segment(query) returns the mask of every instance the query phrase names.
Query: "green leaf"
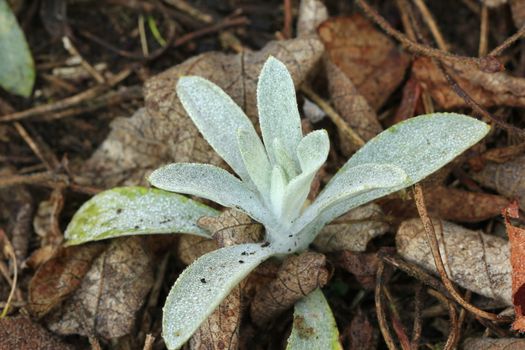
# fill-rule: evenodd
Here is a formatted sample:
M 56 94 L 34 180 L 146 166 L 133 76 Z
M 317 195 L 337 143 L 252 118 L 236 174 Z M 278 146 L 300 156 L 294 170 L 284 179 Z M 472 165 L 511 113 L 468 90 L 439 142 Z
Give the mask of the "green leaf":
M 252 138 L 259 138 L 251 122 L 242 110 L 221 88 L 209 81 L 203 78 L 195 76 L 181 77 L 177 84 L 176 88 L 179 99 L 190 117 L 203 136 L 213 148 L 230 166 L 242 179 L 249 183 L 251 181 L 247 170 L 244 164 L 237 140 L 237 132 L 240 127 Z
M 210 238 L 209 233 L 197 226 L 196 221 L 203 216 L 217 216 L 219 212 L 205 205 L 180 195 L 155 189 L 150 189 L 142 187 L 119 187 L 99 193 L 82 205 L 73 217 L 65 232 L 65 237 L 68 245 L 72 245 L 109 238 L 131 235 L 170 233 L 185 233 Z
M 270 56 L 263 66 L 259 78 L 257 88 L 257 106 L 259 113 L 259 120 L 265 146 L 268 154 L 273 164 L 276 164 L 275 153 L 273 149 L 273 143 L 276 138 L 282 141 L 284 147 L 289 155 L 296 159 L 295 151 L 302 137 L 302 129 L 297 104 L 294 84 L 292 78 L 285 65 L 275 58 Z
M 251 179 L 260 193 L 264 195 L 269 193 L 270 187 L 271 167 L 264 146 L 259 137 L 254 137 L 248 132 L 241 128 L 238 130 L 237 137 L 240 151 L 246 168 L 249 174 Z
M 207 164 L 189 163 L 173 163 L 155 170 L 148 178 L 149 182 L 154 186 L 167 191 L 188 194 L 198 196 L 210 200 L 227 207 L 238 209 L 243 211 L 259 222 L 269 222 L 270 215 L 261 201 L 259 194 L 250 188 L 243 182 L 222 168 Z
M 204 255 L 198 259 L 182 272 L 169 293 L 163 311 L 163 329 L 162 334 L 168 349 L 178 349 L 183 345 L 229 293 L 243 279 L 256 267 L 275 253 L 270 247 L 264 248 L 259 244 L 243 244 L 223 248 Z
M 6 91 L 26 97 L 30 97 L 35 79 L 34 62 L 23 32 L 19 26 L 17 21 L 8 4 L 5 0 L 0 0 L 0 84 Z
M 322 349 L 343 350 L 339 340 L 339 334 L 336 323 L 331 310 L 321 290 L 317 289 L 295 304 L 295 306 L 292 332 L 288 340 L 287 350 L 299 350 Z

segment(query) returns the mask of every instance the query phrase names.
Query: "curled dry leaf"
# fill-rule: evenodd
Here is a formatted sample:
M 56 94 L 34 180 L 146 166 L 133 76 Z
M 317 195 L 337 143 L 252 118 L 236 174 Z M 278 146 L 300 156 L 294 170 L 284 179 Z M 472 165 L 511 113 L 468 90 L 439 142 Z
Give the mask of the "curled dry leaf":
M 313 243 L 317 250 L 324 252 L 332 252 L 346 250 L 357 252 L 364 252 L 369 241 L 373 238 L 388 232 L 389 226 L 381 209 L 378 205 L 371 203 L 352 210 L 346 214 L 324 227 Z
M 490 73 L 484 72 L 472 65 L 466 65 L 455 61 L 446 63 L 446 68 L 451 75 L 456 79 L 461 88 L 467 92 L 476 102 L 485 107 L 503 105 L 508 106 L 521 107 L 525 106 L 525 79 L 511 76 L 504 72 Z M 412 70 L 413 76 L 428 90 L 434 100 L 445 109 L 449 109 L 468 106 L 463 98 L 460 97 L 454 92 L 446 78 L 436 66 L 429 57 L 420 57 L 413 61 Z
M 452 281 L 465 288 L 484 296 L 494 299 L 507 305 L 512 305 L 511 290 L 511 269 L 508 242 L 502 238 L 467 229 L 455 224 L 443 220 L 433 219 L 433 225 L 439 242 L 441 255 L 449 276 Z M 412 219 L 403 222 L 399 227 L 396 238 L 396 246 L 399 253 L 402 257 L 437 274 L 431 251 L 426 239 L 424 227 L 420 219 Z
M 227 209 L 217 217 L 210 217 L 206 216 L 199 219 L 198 224 L 201 227 L 211 232 L 213 237 L 217 242 L 220 247 L 230 246 L 238 244 L 249 243 L 255 243 L 261 241 L 264 235 L 262 225 L 254 221 L 246 214 L 236 210 L 231 209 Z
M 10 317 L 0 319 L 0 349 L 33 350 L 72 350 L 73 347 L 61 341 L 50 333 L 45 328 L 38 324 L 33 322 L 29 318 L 23 317 Z
M 59 249 L 55 256 L 42 265 L 36 272 L 29 283 L 28 304 L 29 310 L 33 316 L 39 318 L 45 315 L 67 298 L 70 294 L 78 288 L 83 278 L 90 268 L 93 261 L 105 248 L 107 244 L 101 243 L 90 244 Z
M 315 289 L 322 287 L 328 282 L 329 272 L 325 266 L 326 260 L 325 255 L 313 252 L 306 252 L 296 256 L 291 256 L 285 260 L 277 274 L 277 277 L 265 287 L 259 290 L 251 304 L 250 314 L 253 321 L 260 326 L 265 324 L 270 320 L 294 305 L 299 300 Z
M 340 68 L 327 59 L 325 62 L 328 85 L 330 96 L 335 108 L 338 112 L 355 132 L 366 142 L 382 131 L 382 127 L 379 122 L 375 111 L 371 108 L 366 100 L 358 91 L 350 79 L 344 74 Z M 352 145 L 347 145 L 344 143 L 341 146 L 344 154 L 350 156 L 356 148 Z M 347 138 L 341 137 L 344 142 Z
M 507 338 L 502 338 L 498 339 L 492 338 L 481 337 L 477 338 L 469 338 L 464 341 L 462 349 L 467 350 L 520 350 L 525 348 L 525 339 Z
M 329 60 L 342 70 L 373 109 L 378 110 L 403 79 L 409 62 L 409 56 L 399 50 L 391 39 L 375 28 L 372 23 L 357 13 L 350 17 L 339 17 L 328 19 L 319 26 L 318 33 L 325 46 Z
M 233 289 L 230 293 L 198 329 L 190 339 L 190 347 L 193 349 L 233 349 L 238 348 L 240 323 L 242 314 L 242 294 L 246 283 L 242 283 Z M 230 246 L 245 243 L 254 243 L 260 241 L 263 237 L 263 230 L 262 225 L 253 221 L 250 217 L 243 213 L 232 209 L 227 209 L 217 217 L 203 217 L 198 221 L 199 226 L 206 229 L 211 232 L 215 242 L 221 247 Z M 205 277 L 200 282 L 206 283 Z
M 525 208 L 525 179 L 522 175 L 525 171 L 525 156 L 522 156 L 510 161 L 500 164 L 488 162 L 481 171 L 472 173 L 472 177 L 482 185 L 494 190 L 503 195 L 509 198 L 519 198 L 520 207 Z
M 82 172 L 97 185 L 104 187 L 144 183 L 145 174 L 167 162 L 195 162 L 221 165 L 222 161 L 206 142 L 185 112 L 176 96 L 175 86 L 178 79 L 184 75 L 197 75 L 208 79 L 220 86 L 255 121 L 256 113 L 256 79 L 263 64 L 269 55 L 273 55 L 286 64 L 297 87 L 301 83 L 318 60 L 322 52 L 322 44 L 314 37 L 269 43 L 262 51 L 230 55 L 216 52 L 206 53 L 192 58 L 150 79 L 145 86 L 145 100 L 146 108 L 138 110 L 131 118 L 119 118 L 112 123 L 112 130 L 106 140 L 86 163 Z
M 60 188 L 55 188 L 51 194 L 50 198 L 39 203 L 36 214 L 33 220 L 33 227 L 37 235 L 41 237 L 41 246 L 45 246 L 50 245 L 54 247 L 58 246 L 63 241 L 63 235 L 60 229 L 59 220 L 60 213 L 64 204 L 63 190 Z
M 316 34 L 317 27 L 324 21 L 328 18 L 328 11 L 325 5 L 319 0 L 302 0 L 300 3 L 297 24 L 297 36 L 300 37 L 309 35 Z
M 519 218 L 519 208 L 517 202 L 513 201 L 507 208 L 501 211 L 504 217 L 506 230 L 509 237 L 510 245 L 510 259 L 512 267 L 512 299 L 516 316 L 512 326 L 513 329 L 521 332 L 525 332 L 525 229 L 511 225 L 510 218 Z
M 153 276 L 152 259 L 140 237 L 131 237 L 112 241 L 108 248 L 95 259 L 90 269 L 84 277 L 80 286 L 70 298 L 66 301 L 61 309 L 51 314 L 48 320 L 48 327 L 53 331 L 61 335 L 77 334 L 88 336 L 101 336 L 107 339 L 117 338 L 130 333 L 135 325 L 135 317 L 153 283 Z

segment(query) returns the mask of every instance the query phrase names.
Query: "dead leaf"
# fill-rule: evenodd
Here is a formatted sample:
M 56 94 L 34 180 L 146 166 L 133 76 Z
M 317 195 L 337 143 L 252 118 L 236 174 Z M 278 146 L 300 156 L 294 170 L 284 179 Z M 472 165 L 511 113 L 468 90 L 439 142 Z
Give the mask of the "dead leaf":
M 401 101 L 397 109 L 394 117 L 392 123 L 392 125 L 412 117 L 416 115 L 416 110 L 420 101 L 421 93 L 421 86 L 419 82 L 415 79 L 412 76 L 405 84 L 403 87 Z
M 425 201 L 429 214 L 438 218 L 451 221 L 470 223 L 483 221 L 500 215 L 501 209 L 507 205 L 509 201 L 504 197 L 492 194 L 479 192 L 472 192 L 460 189 L 439 185 L 424 186 Z M 417 209 L 412 198 L 408 199 L 400 198 L 396 196 L 383 200 L 381 205 L 385 211 L 395 218 L 401 220 L 417 216 Z
M 467 350 L 521 350 L 525 348 L 525 339 L 509 338 L 499 338 L 499 339 L 483 337 L 477 338 L 468 338 L 464 341 L 462 349 Z
M 350 325 L 345 328 L 342 333 L 343 339 L 348 339 L 348 346 L 344 349 L 351 350 L 370 350 L 377 349 L 379 335 L 377 330 L 371 323 L 368 316 L 360 309 L 358 309 L 357 314 L 352 319 Z
M 328 18 L 328 11 L 325 5 L 319 0 L 301 0 L 299 8 L 299 12 L 297 22 L 297 37 L 303 37 L 308 35 L 317 34 L 317 27 L 324 21 Z
M 525 208 L 525 177 L 521 175 L 525 173 L 525 156 L 521 156 L 508 162 L 500 164 L 488 162 L 482 170 L 478 172 L 474 172 L 470 175 L 483 186 L 487 187 L 494 190 L 508 198 L 517 198 L 520 202 L 520 207 Z
M 60 229 L 60 214 L 64 205 L 63 188 L 57 187 L 52 192 L 49 199 L 40 202 L 35 216 L 33 220 L 33 227 L 37 235 L 41 237 L 41 247 L 50 245 L 56 248 L 63 240 L 63 235 Z
M 264 237 L 263 226 L 260 224 L 254 221 L 247 215 L 239 211 L 232 209 L 227 209 L 216 217 L 203 217 L 199 219 L 198 224 L 201 227 L 211 232 L 213 237 L 217 242 L 220 247 L 224 247 L 229 246 L 246 243 L 255 243 L 261 241 Z
M 335 64 L 328 60 L 325 60 L 325 64 L 329 91 L 334 106 L 337 111 L 354 131 L 366 142 L 382 131 L 382 127 L 377 118 L 375 111 L 371 108 L 366 100 L 358 91 L 350 79 Z M 341 146 L 344 155 L 348 156 L 354 153 L 355 146 L 343 143 Z M 342 141 L 348 140 L 346 138 L 339 136 Z
M 73 347 L 61 341 L 37 323 L 32 322 L 29 318 L 23 317 L 9 317 L 0 319 L 0 349 L 11 350 L 72 350 Z
M 49 316 L 48 327 L 53 331 L 61 335 L 77 334 L 87 336 L 101 336 L 107 339 L 117 338 L 130 333 L 134 327 L 136 314 L 141 307 L 149 290 L 153 283 L 153 277 L 152 258 L 145 248 L 142 237 L 129 237 L 127 238 L 113 240 L 107 249 L 95 259 L 91 268 L 84 277 L 80 286 L 70 298 L 65 302 L 63 307 Z
M 484 72 L 472 65 L 467 65 L 454 61 L 446 64 L 447 71 L 455 78 L 462 89 L 466 92 L 479 104 L 485 107 L 505 105 L 503 106 L 525 107 L 525 79 L 511 76 L 505 72 L 490 73 Z M 454 92 L 446 78 L 435 65 L 430 58 L 424 57 L 420 57 L 413 61 L 412 70 L 413 76 L 428 90 L 432 97 L 439 105 L 445 109 L 451 109 L 468 106 L 463 98 L 460 97 Z
M 365 251 L 369 241 L 374 238 L 387 232 L 389 228 L 388 224 L 381 209 L 378 205 L 371 203 L 352 210 L 343 216 L 337 219 L 325 227 L 322 230 L 313 243 L 316 249 L 322 252 L 332 252 L 346 250 L 361 252 Z
M 374 290 L 378 264 L 380 260 L 376 253 L 361 253 L 345 250 L 335 254 L 334 261 L 336 265 L 353 274 L 359 283 L 366 289 L 370 291 Z
M 341 17 L 331 18 L 321 24 L 318 29 L 319 35 L 325 46 L 329 60 L 342 70 L 373 109 L 378 110 L 402 81 L 409 62 L 409 56 L 398 49 L 390 38 L 375 28 L 372 23 L 359 14 L 348 17 Z
M 197 236 L 191 235 L 180 235 L 178 244 L 177 249 L 177 256 L 180 261 L 186 265 L 189 265 L 198 258 L 203 255 L 219 248 L 218 244 L 215 240 Z
M 291 256 L 286 259 L 279 270 L 275 279 L 257 293 L 251 304 L 250 314 L 252 319 L 257 325 L 261 326 L 284 311 L 291 307 L 299 300 L 317 288 L 323 287 L 328 281 L 329 273 L 325 266 L 326 262 L 326 257 L 322 254 L 311 252 L 306 252 L 296 256 Z
M 510 260 L 512 267 L 512 299 L 516 316 L 512 326 L 513 329 L 521 332 L 525 332 L 525 246 L 525 229 L 512 225 L 510 221 L 511 217 L 515 219 L 519 218 L 519 208 L 518 203 L 515 201 L 501 211 L 504 218 L 506 230 L 509 238 L 510 246 Z
M 473 231 L 443 220 L 433 219 L 434 228 L 439 242 L 441 254 L 450 279 L 459 285 L 476 293 L 504 303 L 512 306 L 511 287 L 511 271 L 509 245 L 507 241 L 496 236 L 485 234 L 479 231 Z M 425 231 L 420 219 L 412 219 L 403 222 L 399 227 L 396 237 L 396 246 L 399 253 L 405 259 L 421 266 L 437 274 L 431 251 L 426 239 Z
M 216 83 L 244 109 L 252 120 L 256 122 L 256 89 L 257 77 L 263 64 L 268 56 L 272 55 L 286 64 L 297 87 L 301 83 L 318 60 L 322 52 L 322 46 L 318 39 L 311 37 L 269 43 L 263 50 L 232 55 L 215 52 L 206 53 L 192 58 L 150 79 L 145 85 L 145 109 L 140 109 L 130 118 L 119 118 L 112 123 L 112 132 L 78 173 L 84 174 L 94 184 L 101 187 L 111 187 L 119 185 L 145 184 L 145 174 L 161 165 L 170 162 L 195 162 L 222 165 L 222 161 L 201 136 L 176 97 L 175 84 L 181 75 L 199 75 Z
M 33 276 L 29 284 L 28 303 L 29 310 L 33 316 L 39 318 L 45 315 L 67 298 L 70 294 L 78 288 L 83 278 L 90 268 L 94 259 L 103 251 L 106 246 L 104 243 L 93 243 L 80 246 L 76 246 L 59 249 L 55 256 L 40 267 Z

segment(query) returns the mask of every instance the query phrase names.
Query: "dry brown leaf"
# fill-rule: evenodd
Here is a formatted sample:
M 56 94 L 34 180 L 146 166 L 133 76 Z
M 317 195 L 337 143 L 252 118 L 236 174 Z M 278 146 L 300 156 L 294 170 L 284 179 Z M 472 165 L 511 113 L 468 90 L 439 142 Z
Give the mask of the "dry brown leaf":
M 325 60 L 326 71 L 330 96 L 335 108 L 353 130 L 366 142 L 382 131 L 382 127 L 379 122 L 375 111 L 371 108 L 366 100 L 358 91 L 350 79 L 335 64 L 328 60 Z M 341 146 L 344 155 L 348 156 L 355 152 L 355 145 L 349 145 L 344 143 L 344 141 L 348 142 L 346 137 L 339 137 L 343 142 Z
M 441 255 L 449 276 L 454 282 L 463 287 L 484 296 L 495 299 L 508 305 L 512 305 L 511 288 L 511 271 L 509 245 L 507 241 L 498 237 L 467 229 L 460 226 L 443 220 L 433 219 L 434 228 L 439 242 Z M 407 260 L 417 264 L 437 274 L 431 251 L 426 239 L 424 227 L 420 219 L 412 219 L 403 222 L 399 228 L 396 237 L 396 246 L 399 254 Z
M 256 121 L 256 89 L 257 77 L 263 64 L 269 55 L 273 55 L 286 64 L 297 87 L 302 82 L 320 57 L 323 49 L 318 39 L 311 37 L 269 43 L 263 50 L 232 55 L 215 52 L 206 53 L 192 58 L 150 79 L 145 85 L 145 109 L 140 109 L 130 118 L 119 118 L 112 123 L 112 131 L 79 173 L 86 174 L 89 180 L 100 187 L 111 187 L 119 185 L 145 184 L 145 174 L 161 165 L 170 162 L 197 162 L 221 165 L 222 161 L 205 141 L 184 111 L 176 96 L 175 86 L 179 77 L 185 75 L 198 75 L 208 79 L 217 84 L 243 108 L 254 122 Z
M 511 0 L 510 3 L 512 16 L 514 23 L 517 28 L 521 28 L 525 23 L 525 1 L 523 0 Z
M 516 201 L 513 201 L 509 206 L 502 211 L 505 223 L 506 230 L 509 238 L 510 246 L 510 259 L 512 267 L 512 295 L 515 313 L 515 320 L 512 326 L 513 329 L 521 332 L 525 332 L 525 229 L 512 225 L 509 218 L 519 219 L 519 207 Z
M 359 14 L 348 17 L 339 17 L 328 19 L 319 26 L 318 33 L 325 46 L 328 58 L 342 70 L 373 109 L 378 110 L 402 81 L 409 62 L 409 56 L 399 50 L 391 39 L 375 28 L 372 23 Z
M 56 248 L 63 240 L 63 235 L 60 229 L 60 214 L 64 205 L 63 188 L 57 187 L 52 192 L 49 199 L 40 202 L 35 216 L 33 220 L 33 227 L 36 234 L 41 237 L 41 247 L 50 245 Z
M 250 314 L 253 321 L 260 326 L 265 324 L 270 320 L 294 305 L 299 300 L 318 287 L 322 287 L 328 282 L 329 272 L 325 266 L 326 262 L 326 258 L 323 254 L 312 252 L 306 252 L 296 256 L 291 256 L 286 259 L 279 270 L 275 279 L 257 293 L 251 304 Z
M 347 350 L 370 350 L 377 349 L 377 347 L 379 336 L 378 331 L 371 323 L 367 315 L 358 308 L 357 314 L 353 317 L 349 326 L 343 330 L 342 337 L 348 339 L 348 345 Z
M 217 242 L 220 247 L 223 247 L 246 243 L 253 243 L 261 241 L 264 237 L 263 226 L 260 224 L 254 221 L 247 215 L 239 211 L 232 209 L 227 209 L 217 217 L 203 217 L 199 219 L 198 224 L 201 227 L 211 232 L 213 237 Z
M 301 0 L 297 22 L 297 37 L 303 37 L 308 35 L 317 34 L 317 27 L 324 21 L 328 18 L 328 11 L 325 5 L 319 0 Z
M 420 101 L 421 93 L 421 85 L 417 80 L 411 77 L 403 86 L 401 102 L 400 102 L 392 121 L 392 124 L 396 124 L 402 121 L 417 115 L 417 108 Z
M 54 336 L 39 324 L 33 322 L 29 319 L 25 317 L 8 317 L 0 319 L 0 349 L 5 350 L 72 350 L 73 347 L 63 342 Z
M 29 284 L 28 297 L 28 303 L 29 310 L 33 316 L 40 318 L 49 312 L 63 301 L 75 290 L 79 287 L 83 278 L 90 268 L 93 261 L 105 248 L 107 244 L 101 243 L 93 243 L 80 246 L 62 248 L 56 253 L 54 257 L 42 265 L 33 276 Z
M 501 211 L 509 202 L 506 198 L 501 196 L 487 193 L 477 192 L 472 192 L 460 189 L 439 185 L 424 186 L 425 200 L 428 212 L 433 216 L 441 219 L 460 222 L 480 222 L 500 215 Z M 393 196 L 382 201 L 382 205 L 383 209 L 397 220 L 401 220 L 417 216 L 417 209 L 412 198 L 401 198 Z
M 352 210 L 343 216 L 324 227 L 313 243 L 317 250 L 324 252 L 332 252 L 346 250 L 361 252 L 365 251 L 369 241 L 374 238 L 387 232 L 389 228 L 388 224 L 385 220 L 384 215 L 381 209 L 378 205 L 371 203 Z
M 179 238 L 179 242 L 177 248 L 177 256 L 181 262 L 182 262 L 186 265 L 189 265 L 198 258 L 203 255 L 219 248 L 218 244 L 215 240 L 193 235 L 181 235 Z
M 525 178 L 523 175 L 525 171 L 525 156 L 522 156 L 510 161 L 500 164 L 489 162 L 485 166 L 481 171 L 471 173 L 472 177 L 482 185 L 494 190 L 508 198 L 517 198 L 520 202 L 520 207 L 525 208 Z
M 345 250 L 335 254 L 334 259 L 335 264 L 340 267 L 353 274 L 359 283 L 367 290 L 373 290 L 375 287 L 375 282 L 378 266 L 380 259 L 376 253 L 361 253 Z
M 244 280 L 240 285 L 233 289 L 230 293 L 199 328 L 190 341 L 190 349 L 234 349 L 238 347 L 239 339 L 239 331 L 242 314 L 242 294 L 246 283 Z M 206 229 L 211 232 L 219 247 L 223 247 L 246 243 L 253 243 L 262 240 L 263 236 L 263 229 L 261 224 L 255 222 L 247 215 L 239 211 L 231 209 L 227 209 L 217 217 L 202 217 L 198 222 L 199 226 Z
M 504 72 L 490 73 L 483 72 L 476 67 L 471 65 L 466 65 L 455 61 L 447 63 L 446 67 L 448 71 L 457 81 L 461 88 L 467 92 L 477 103 L 485 107 L 501 105 L 519 107 L 525 106 L 525 79 L 511 76 Z M 424 57 L 420 57 L 413 61 L 412 70 L 413 76 L 428 90 L 434 100 L 445 109 L 449 109 L 468 106 L 463 98 L 460 97 L 454 92 L 446 78 L 435 65 L 430 58 Z
M 520 350 L 525 349 L 525 339 L 507 338 L 501 338 L 497 339 L 493 338 L 479 337 L 481 338 L 469 338 L 464 341 L 462 349 L 465 350 Z
M 130 333 L 133 329 L 137 312 L 145 301 L 145 297 L 153 283 L 153 276 L 152 259 L 140 237 L 130 237 L 112 241 L 108 248 L 95 259 L 91 268 L 84 277 L 80 286 L 70 298 L 66 300 L 63 307 L 52 314 L 48 320 L 48 327 L 53 331 L 61 335 L 77 334 L 88 336 L 101 336 L 107 339 L 117 338 Z

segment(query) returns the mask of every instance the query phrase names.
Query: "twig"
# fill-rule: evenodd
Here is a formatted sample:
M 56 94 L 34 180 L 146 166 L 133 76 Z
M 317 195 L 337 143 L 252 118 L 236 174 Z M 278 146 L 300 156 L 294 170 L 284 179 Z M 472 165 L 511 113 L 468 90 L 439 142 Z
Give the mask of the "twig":
M 421 337 L 422 329 L 422 319 L 421 315 L 423 306 L 423 294 L 425 290 L 421 282 L 416 289 L 415 298 L 414 320 L 411 339 L 411 349 L 416 350 L 419 348 L 419 342 Z
M 392 321 L 392 325 L 400 343 L 402 350 L 411 350 L 411 345 L 405 330 L 401 322 L 399 314 L 396 307 L 395 302 L 387 287 L 383 285 L 383 292 L 388 302 L 388 304 Z
M 420 12 L 423 18 L 431 32 L 435 40 L 438 47 L 445 52 L 449 51 L 448 45 L 442 35 L 436 22 L 428 8 L 423 0 L 412 0 Z
M 290 0 L 284 0 L 283 3 L 284 13 L 284 17 L 283 34 L 285 39 L 289 39 L 292 38 L 292 1 Z
M 40 105 L 26 110 L 5 115 L 0 117 L 0 122 L 7 122 L 25 119 L 31 117 L 39 116 L 45 114 L 68 108 L 95 97 L 126 79 L 130 75 L 131 71 L 130 69 L 125 69 L 109 79 L 105 85 L 97 85 L 82 92 L 59 101 L 48 104 Z
M 525 35 L 525 23 L 517 32 L 508 38 L 502 43 L 494 49 L 487 55 L 490 56 L 498 56 L 506 49 L 513 44 L 513 43 L 524 35 Z
M 155 337 L 150 334 L 147 334 L 146 337 L 144 345 L 143 350 L 152 350 L 154 345 Z
M 183 45 L 192 40 L 208 35 L 229 27 L 246 25 L 250 23 L 249 18 L 242 16 L 241 17 L 227 18 L 223 21 L 209 27 L 203 28 L 199 30 L 186 34 L 178 38 L 174 43 L 173 47 L 178 47 Z
M 100 84 L 105 84 L 106 80 L 90 63 L 86 61 L 76 48 L 68 37 L 64 36 L 62 40 L 64 48 L 69 52 L 71 56 L 76 57 L 80 60 L 80 63 L 85 70 Z
M 450 321 L 450 330 L 449 335 L 445 344 L 443 348 L 445 350 L 451 350 L 456 348 L 457 342 L 459 339 L 459 326 L 457 314 L 453 302 L 440 293 L 434 290 L 430 289 L 427 292 L 428 294 L 433 296 L 446 306 L 448 310 Z
M 360 148 L 365 144 L 364 140 L 360 137 L 328 103 L 318 95 L 307 85 L 303 84 L 300 89 L 304 94 L 321 108 L 342 133 L 352 147 L 352 148 L 356 150 Z
M 2 253 L 9 258 L 13 260 L 12 267 L 13 265 L 13 277 L 12 281 L 7 280 L 11 285 L 11 289 L 5 306 L 2 311 L 0 315 L 0 319 L 6 316 L 9 310 L 10 304 L 14 296 L 16 289 L 18 277 L 18 271 L 16 255 L 12 245 L 11 244 L 4 231 L 0 228 L 0 248 L 2 248 Z
M 449 278 L 446 271 L 445 266 L 441 257 L 439 245 L 433 225 L 426 209 L 421 185 L 417 184 L 414 187 L 414 197 L 417 209 L 424 227 L 428 243 L 431 249 L 435 264 L 438 272 L 444 285 L 448 292 L 454 299 L 458 303 L 464 308 L 477 316 L 494 321 L 511 321 L 510 317 L 501 316 L 482 310 L 467 302 L 456 290 L 453 284 Z
M 488 49 L 488 45 L 489 23 L 489 12 L 488 8 L 486 4 L 482 4 L 481 16 L 480 33 L 479 43 L 478 56 L 481 57 L 487 55 Z
M 14 125 L 15 128 L 19 134 L 24 140 L 35 154 L 39 158 L 49 171 L 56 170 L 60 164 L 58 160 L 55 155 L 51 153 L 46 156 L 37 143 L 33 139 L 26 130 L 20 122 L 15 122 Z
M 181 0 L 163 0 L 168 4 L 174 7 L 180 11 L 185 13 L 197 20 L 204 23 L 209 24 L 213 22 L 213 17 L 192 6 L 185 1 Z
M 149 52 L 147 38 L 145 30 L 144 20 L 144 16 L 141 14 L 139 15 L 138 24 L 139 34 L 142 51 L 144 56 L 149 56 Z
M 379 261 L 376 277 L 375 296 L 375 303 L 376 313 L 378 320 L 379 326 L 385 342 L 389 350 L 397 350 L 397 347 L 393 338 L 390 331 L 384 310 L 383 287 L 383 281 L 385 274 L 385 264 L 381 261 Z
M 374 22 L 388 34 L 396 39 L 409 50 L 415 53 L 435 58 L 444 61 L 454 61 L 469 65 L 473 65 L 486 72 L 496 72 L 502 70 L 502 65 L 493 57 L 489 56 L 478 58 L 462 56 L 440 50 L 426 45 L 420 44 L 411 40 L 402 33 L 395 29 L 364 0 L 356 0 L 357 4 L 361 7 L 367 16 L 371 18 Z

